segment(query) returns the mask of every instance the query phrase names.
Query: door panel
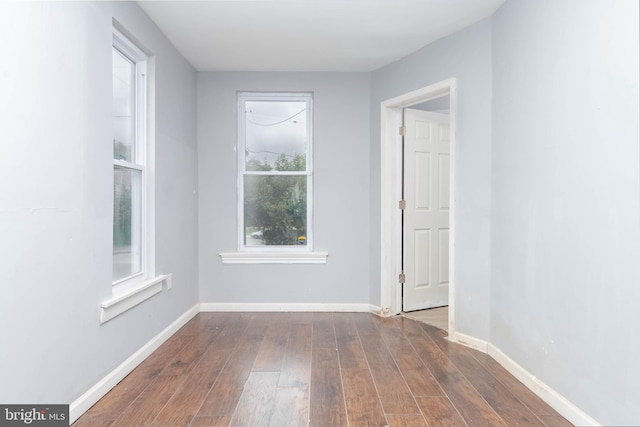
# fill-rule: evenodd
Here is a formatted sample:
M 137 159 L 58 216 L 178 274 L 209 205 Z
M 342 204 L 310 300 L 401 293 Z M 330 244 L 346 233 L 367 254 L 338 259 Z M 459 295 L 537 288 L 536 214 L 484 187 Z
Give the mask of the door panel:
M 424 259 L 430 259 L 431 239 L 431 230 L 415 230 L 415 253 L 417 257 Z M 415 263 L 414 287 L 419 288 L 430 287 L 430 265 L 427 261 L 423 263 Z
M 414 182 L 428 182 L 430 174 L 431 155 L 429 153 L 417 152 L 415 154 Z M 429 186 L 414 186 L 415 190 L 414 192 L 415 196 L 415 210 L 429 211 L 431 207 L 430 202 L 430 190 Z
M 448 211 L 449 207 L 450 185 L 450 173 L 449 169 L 450 165 L 450 158 L 449 154 L 439 154 L 439 162 L 438 166 L 439 178 L 438 176 L 439 184 L 438 186 L 439 190 L 438 194 L 439 198 L 439 205 L 440 210 L 444 211 Z
M 439 229 L 439 280 L 438 282 L 439 286 L 448 285 L 449 283 L 449 229 Z
M 404 139 L 404 190 L 406 205 L 404 212 L 404 228 L 403 263 L 405 275 L 403 298 L 403 310 L 408 311 L 448 305 L 449 255 L 449 225 L 450 169 L 449 120 L 448 115 L 409 109 L 405 109 L 405 116 L 406 135 Z

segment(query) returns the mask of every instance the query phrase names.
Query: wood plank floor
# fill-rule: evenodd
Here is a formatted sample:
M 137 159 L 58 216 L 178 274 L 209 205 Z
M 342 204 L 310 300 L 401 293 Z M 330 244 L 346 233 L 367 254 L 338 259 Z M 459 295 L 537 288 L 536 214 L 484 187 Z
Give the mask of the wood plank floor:
M 449 309 L 448 305 L 443 307 L 433 308 L 409 312 L 406 312 L 402 314 L 405 317 L 435 326 L 446 331 L 448 328 L 448 315 Z
M 447 341 L 444 330 L 403 317 L 382 318 L 366 313 L 199 313 L 76 422 L 74 426 L 389 426 L 567 426 L 572 425 L 519 382 L 489 356 Z

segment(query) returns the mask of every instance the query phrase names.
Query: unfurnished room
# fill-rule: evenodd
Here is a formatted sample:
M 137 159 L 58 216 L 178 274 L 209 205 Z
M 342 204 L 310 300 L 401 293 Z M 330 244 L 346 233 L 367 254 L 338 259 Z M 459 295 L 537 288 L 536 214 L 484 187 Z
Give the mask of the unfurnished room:
M 53 1 L 0 1 L 0 426 L 89 426 L 632 426 L 640 424 L 640 177 L 639 1 L 635 0 L 329 0 Z

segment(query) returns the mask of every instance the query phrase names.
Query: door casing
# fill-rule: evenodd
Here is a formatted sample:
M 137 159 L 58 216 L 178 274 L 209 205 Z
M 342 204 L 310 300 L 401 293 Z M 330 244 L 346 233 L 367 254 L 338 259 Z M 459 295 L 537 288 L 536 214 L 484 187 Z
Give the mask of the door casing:
M 455 78 L 451 78 L 381 102 L 381 270 L 381 306 L 383 314 L 394 315 L 402 312 L 402 296 L 398 276 L 401 271 L 402 231 L 401 212 L 397 204 L 402 197 L 402 142 L 399 129 L 403 124 L 402 109 L 446 95 L 450 95 L 450 141 L 451 145 L 450 162 L 450 208 L 449 215 L 450 231 L 449 254 L 449 337 L 455 336 L 455 257 L 456 235 L 455 217 L 457 149 L 456 133 L 457 111 L 456 82 Z

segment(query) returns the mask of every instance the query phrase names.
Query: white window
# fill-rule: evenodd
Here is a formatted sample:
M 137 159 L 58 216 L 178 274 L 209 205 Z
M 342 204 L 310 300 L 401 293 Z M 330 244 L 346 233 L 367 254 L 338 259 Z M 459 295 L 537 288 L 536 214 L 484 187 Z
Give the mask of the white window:
M 153 274 L 148 248 L 149 220 L 148 186 L 149 186 L 146 131 L 147 115 L 146 77 L 147 59 L 145 54 L 122 34 L 114 29 L 112 55 L 113 99 L 112 110 L 113 122 L 113 258 L 112 281 L 114 285 L 126 284 L 146 279 Z
M 148 68 L 150 62 L 144 52 L 119 31 L 113 28 L 112 64 L 113 202 L 113 219 L 112 296 L 100 303 L 100 322 L 105 323 L 161 292 L 172 287 L 172 274 L 155 275 L 154 236 L 154 149 L 153 138 L 148 136 L 148 129 L 153 129 L 153 106 L 148 103 L 148 91 L 153 94 L 153 87 L 149 87 Z M 153 60 L 150 67 L 153 74 Z
M 313 172 L 312 151 L 312 134 L 313 110 L 312 93 L 244 93 L 238 95 L 238 152 L 239 188 L 238 208 L 239 216 L 238 245 L 239 251 L 300 252 L 311 252 L 313 245 L 312 220 Z

